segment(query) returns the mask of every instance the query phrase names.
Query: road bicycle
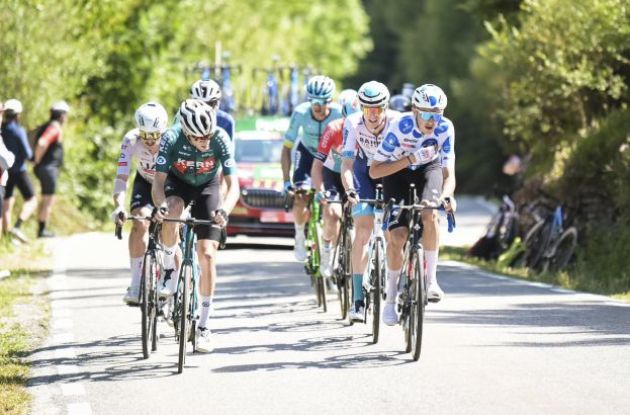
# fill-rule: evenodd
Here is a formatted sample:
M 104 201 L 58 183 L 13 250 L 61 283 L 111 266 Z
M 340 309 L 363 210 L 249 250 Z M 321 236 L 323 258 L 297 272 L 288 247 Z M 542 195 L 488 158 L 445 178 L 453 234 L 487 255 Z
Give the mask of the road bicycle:
M 352 215 L 352 205 L 342 200 L 328 200 L 328 203 L 339 203 L 343 205 L 342 215 L 340 219 L 341 224 L 339 236 L 335 245 L 334 256 L 337 259 L 333 274 L 334 281 L 337 287 L 337 292 L 340 305 L 341 317 L 342 321 L 346 319 L 350 305 L 350 287 L 352 279 L 352 268 L 351 257 L 354 226 Z
M 415 185 L 411 184 L 409 191 L 409 205 L 402 204 L 392 208 L 398 211 L 392 223 L 399 221 L 402 213 L 407 210 L 410 215 L 408 227 L 408 239 L 405 245 L 402 270 L 400 276 L 399 285 L 402 289 L 398 298 L 397 306 L 400 314 L 400 323 L 403 329 L 406 346 L 405 352 L 411 352 L 415 362 L 419 359 L 421 352 L 425 308 L 428 303 L 427 286 L 427 267 L 424 255 L 424 249 L 421 241 L 423 233 L 423 226 L 421 214 L 424 209 L 443 209 L 443 206 L 434 206 L 418 203 Z M 448 231 L 452 232 L 455 226 L 455 218 L 453 213 L 447 213 Z
M 151 222 L 149 229 L 149 236 L 148 247 L 144 255 L 142 265 L 140 286 L 139 303 L 141 311 L 141 333 L 143 356 L 146 360 L 151 352 L 156 352 L 158 343 L 157 324 L 158 316 L 162 314 L 162 305 L 158 299 L 158 283 L 164 274 L 162 245 L 159 242 L 159 236 L 160 228 L 159 224 Z M 118 239 L 122 239 L 122 225 L 117 225 L 115 233 Z M 150 221 L 150 218 L 136 216 L 132 216 L 125 219 L 128 220 L 139 220 Z

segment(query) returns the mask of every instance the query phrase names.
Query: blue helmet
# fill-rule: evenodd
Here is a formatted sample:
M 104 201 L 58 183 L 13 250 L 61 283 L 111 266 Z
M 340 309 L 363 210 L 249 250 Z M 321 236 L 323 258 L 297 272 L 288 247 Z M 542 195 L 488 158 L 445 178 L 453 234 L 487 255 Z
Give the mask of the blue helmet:
M 339 94 L 338 101 L 342 109 L 342 113 L 343 117 L 347 117 L 347 116 L 360 110 L 360 107 L 356 90 L 350 89 L 346 89 Z
M 321 75 L 317 75 L 310 78 L 306 86 L 306 92 L 309 98 L 312 99 L 331 100 L 334 94 L 335 90 L 335 85 L 334 81 L 330 78 L 326 76 Z

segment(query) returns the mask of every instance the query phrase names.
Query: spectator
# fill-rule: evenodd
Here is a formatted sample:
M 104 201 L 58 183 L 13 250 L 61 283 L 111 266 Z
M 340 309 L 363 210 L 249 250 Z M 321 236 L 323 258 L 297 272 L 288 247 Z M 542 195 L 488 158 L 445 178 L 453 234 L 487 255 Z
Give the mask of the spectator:
M 6 100 L 4 119 L 1 130 L 6 147 L 15 157 L 14 164 L 9 170 L 9 176 L 6 185 L 4 199 L 3 225 L 5 229 L 22 242 L 28 241 L 21 229 L 21 225 L 29 218 L 36 208 L 37 204 L 34 187 L 27 171 L 26 161 L 32 159 L 32 153 L 25 129 L 19 124 L 22 111 L 22 103 L 16 99 Z M 24 199 L 24 204 L 13 228 L 10 227 L 12 212 L 15 201 L 13 193 L 16 186 Z
M 38 237 L 54 237 L 54 233 L 47 229 L 47 224 L 50 217 L 55 195 L 59 170 L 63 163 L 63 139 L 62 126 L 66 120 L 69 111 L 69 107 L 67 103 L 63 101 L 59 101 L 52 105 L 50 111 L 50 120 L 37 131 L 44 132 L 38 135 L 34 158 L 35 168 L 35 173 L 41 184 L 42 198 L 40 205 L 38 218 L 39 222 Z
M 1 134 L 0 137 L 0 202 L 3 200 L 5 187 L 8 177 L 8 169 L 12 166 L 14 161 L 14 157 L 13 153 L 9 152 L 4 144 Z M 0 104 L 0 124 L 2 123 L 4 107 L 1 101 Z M 7 270 L 0 269 L 0 277 L 10 275 L 9 271 Z M 0 203 L 0 216 L 2 216 L 3 203 Z M 0 236 L 2 233 L 2 222 L 0 219 Z

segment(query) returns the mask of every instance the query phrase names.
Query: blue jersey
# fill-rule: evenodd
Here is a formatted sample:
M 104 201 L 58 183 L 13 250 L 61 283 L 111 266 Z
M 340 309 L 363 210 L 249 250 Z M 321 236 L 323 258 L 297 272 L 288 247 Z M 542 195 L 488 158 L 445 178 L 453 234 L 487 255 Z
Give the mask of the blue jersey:
M 301 128 L 302 131 L 301 142 L 312 155 L 316 155 L 320 139 L 326 128 L 330 122 L 342 117 L 341 107 L 336 103 L 329 104 L 330 113 L 324 120 L 320 121 L 314 119 L 312 115 L 310 102 L 304 102 L 296 107 L 291 117 L 289 128 L 285 134 L 285 141 L 284 146 L 292 148 L 296 141 Z
M 14 120 L 2 125 L 1 134 L 4 140 L 5 145 L 8 150 L 14 154 L 15 158 L 13 166 L 9 170 L 10 173 L 15 173 L 27 170 L 26 161 L 32 159 L 33 155 L 30 147 L 25 129 L 17 123 L 18 122 Z
M 423 135 L 417 127 L 414 115 L 410 113 L 405 113 L 390 124 L 384 139 L 380 144 L 373 159 L 378 162 L 399 160 L 412 154 L 421 149 L 427 153 L 427 160 L 439 159 L 442 167 L 453 167 L 455 160 L 455 133 L 453 123 L 443 116 L 431 135 Z M 423 164 L 419 162 L 409 166 L 410 170 L 415 170 Z

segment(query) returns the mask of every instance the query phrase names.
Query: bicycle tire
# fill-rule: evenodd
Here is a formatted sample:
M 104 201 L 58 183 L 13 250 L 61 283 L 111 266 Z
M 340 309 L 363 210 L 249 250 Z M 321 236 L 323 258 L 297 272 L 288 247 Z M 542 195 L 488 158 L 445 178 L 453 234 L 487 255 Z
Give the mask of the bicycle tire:
M 411 269 L 413 273 L 412 284 L 412 296 L 410 317 L 411 347 L 412 355 L 414 361 L 418 361 L 421 353 L 424 317 L 425 311 L 425 306 L 427 302 L 426 291 L 426 285 L 423 256 L 424 252 L 422 247 L 415 249 L 411 261 L 412 265 Z
M 545 252 L 546 251 L 551 230 L 551 222 L 544 220 L 537 223 L 528 233 L 525 240 L 526 253 L 525 254 L 525 265 L 532 270 L 537 270 Z
M 148 359 L 150 354 L 150 349 L 149 344 L 152 339 L 152 324 L 153 322 L 151 318 L 150 289 L 151 275 L 154 271 L 154 267 L 155 263 L 151 252 L 147 252 L 144 257 L 141 277 L 140 288 L 141 328 L 141 338 L 143 357 L 144 359 Z
M 375 242 L 374 265 L 372 277 L 373 280 L 371 284 L 372 288 L 370 295 L 371 299 L 372 315 L 372 343 L 374 344 L 378 343 L 379 338 L 380 326 L 381 288 L 381 279 L 383 268 L 382 240 L 379 237 Z
M 190 277 L 188 274 L 192 271 L 190 265 L 183 265 L 181 269 L 180 278 L 178 285 L 178 293 L 181 289 L 182 298 L 179 304 L 180 309 L 179 314 L 179 342 L 178 365 L 178 373 L 182 374 L 185 363 L 186 353 L 186 344 L 189 338 L 188 312 L 190 296 L 189 293 L 189 283 Z
M 545 262 L 544 272 L 556 273 L 562 271 L 570 262 L 577 246 L 577 230 L 575 227 L 571 227 L 566 229 L 554 244 L 552 249 L 553 255 L 549 260 Z
M 348 313 L 350 305 L 350 284 L 352 273 L 352 258 L 351 254 L 352 250 L 351 245 L 352 237 L 350 229 L 346 229 L 344 237 L 344 244 L 343 248 L 345 261 L 344 266 L 342 270 L 343 274 L 343 282 L 342 293 L 343 297 L 342 312 L 342 319 L 346 319 L 348 317 Z

